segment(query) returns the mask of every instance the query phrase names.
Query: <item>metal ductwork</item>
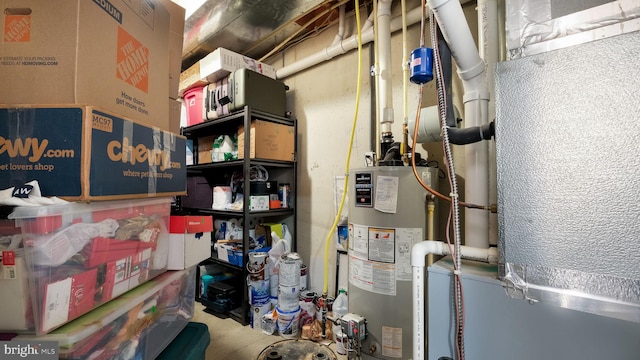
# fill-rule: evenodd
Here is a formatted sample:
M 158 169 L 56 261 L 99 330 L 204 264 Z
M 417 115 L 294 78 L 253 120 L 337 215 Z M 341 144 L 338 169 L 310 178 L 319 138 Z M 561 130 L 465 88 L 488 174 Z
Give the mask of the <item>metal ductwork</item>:
M 271 49 L 288 37 L 298 31 L 313 17 L 329 9 L 336 2 L 331 0 L 292 0 L 288 1 L 274 0 L 207 0 L 192 13 L 186 20 L 185 26 L 182 69 L 185 69 L 219 47 L 228 49 L 256 59 L 264 55 Z M 328 12 L 326 16 L 317 20 L 314 24 L 325 24 L 338 17 L 338 9 Z M 306 31 L 313 30 L 316 26 L 312 24 Z M 183 5 L 189 5 L 189 0 L 185 0 Z

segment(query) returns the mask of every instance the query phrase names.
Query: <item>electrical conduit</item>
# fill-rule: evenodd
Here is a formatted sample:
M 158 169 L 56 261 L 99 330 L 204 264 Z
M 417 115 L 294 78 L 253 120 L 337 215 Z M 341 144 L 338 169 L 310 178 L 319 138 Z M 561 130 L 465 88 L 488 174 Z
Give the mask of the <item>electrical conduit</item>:
M 425 351 L 424 347 L 425 339 L 424 307 L 425 285 L 424 273 L 425 263 L 425 259 L 427 255 L 450 255 L 450 250 L 448 246 L 442 242 L 438 241 L 423 241 L 413 246 L 411 256 L 411 262 L 413 278 L 413 326 L 413 360 L 424 360 L 425 356 Z M 491 263 L 497 263 L 499 258 L 498 249 L 494 247 L 490 248 L 475 248 L 467 246 L 460 246 L 461 257 L 466 259 L 486 262 Z
M 488 111 L 489 93 L 487 87 L 485 65 L 480 57 L 471 33 L 466 21 L 461 5 L 458 1 L 446 0 L 427 0 L 429 6 L 434 14 L 458 67 L 458 74 L 462 81 L 465 92 L 463 96 L 464 106 L 465 127 L 480 126 L 488 122 Z M 465 162 L 466 180 L 465 203 L 485 204 L 489 203 L 488 192 L 488 160 L 487 145 L 482 142 L 465 146 Z M 465 220 L 465 243 L 474 247 L 485 248 L 489 246 L 488 236 L 489 232 L 489 215 L 486 211 L 475 209 L 467 209 Z

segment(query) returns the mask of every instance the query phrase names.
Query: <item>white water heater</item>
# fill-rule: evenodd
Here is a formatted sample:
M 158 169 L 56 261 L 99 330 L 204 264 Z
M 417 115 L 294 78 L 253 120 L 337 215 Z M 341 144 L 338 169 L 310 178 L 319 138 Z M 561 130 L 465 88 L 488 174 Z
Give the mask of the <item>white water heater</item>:
M 427 197 L 429 193 L 417 181 L 410 167 L 383 167 L 351 169 L 349 179 L 349 240 L 348 244 L 349 266 L 349 282 L 348 287 L 349 311 L 366 317 L 368 334 L 362 345 L 362 355 L 364 359 L 410 359 L 412 349 L 412 270 L 410 260 L 412 246 L 426 239 L 427 229 Z M 438 169 L 418 167 L 418 173 L 426 184 L 438 190 Z

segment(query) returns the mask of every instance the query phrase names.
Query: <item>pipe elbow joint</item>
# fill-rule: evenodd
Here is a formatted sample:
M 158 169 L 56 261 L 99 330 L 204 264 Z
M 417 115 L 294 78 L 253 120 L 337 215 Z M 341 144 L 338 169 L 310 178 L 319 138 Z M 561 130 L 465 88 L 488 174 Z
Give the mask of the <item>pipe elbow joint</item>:
M 411 266 L 424 267 L 426 264 L 426 257 L 428 254 L 443 255 L 443 244 L 438 241 L 422 241 L 422 242 L 415 244 L 412 249 L 411 256 Z
M 498 248 L 494 247 L 490 247 L 489 249 L 488 247 L 487 261 L 491 264 L 497 264 L 499 261 L 499 253 Z

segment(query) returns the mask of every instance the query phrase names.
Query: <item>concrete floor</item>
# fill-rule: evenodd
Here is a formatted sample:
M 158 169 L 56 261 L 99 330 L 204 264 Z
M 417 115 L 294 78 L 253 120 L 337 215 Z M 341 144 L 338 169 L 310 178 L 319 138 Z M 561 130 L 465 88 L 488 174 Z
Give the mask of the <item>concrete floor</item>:
M 261 331 L 252 329 L 250 326 L 243 326 L 231 318 L 223 319 L 204 312 L 204 306 L 196 301 L 196 310 L 192 321 L 204 323 L 208 325 L 211 338 L 211 342 L 206 351 L 206 360 L 255 360 L 265 348 L 274 343 L 285 339 L 276 335 L 266 335 Z M 344 360 L 348 357 L 336 354 L 338 360 Z M 330 347 L 335 353 L 335 343 L 331 343 Z

